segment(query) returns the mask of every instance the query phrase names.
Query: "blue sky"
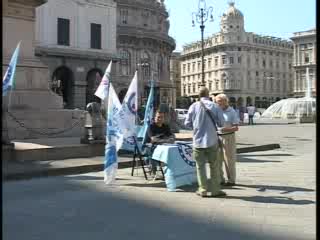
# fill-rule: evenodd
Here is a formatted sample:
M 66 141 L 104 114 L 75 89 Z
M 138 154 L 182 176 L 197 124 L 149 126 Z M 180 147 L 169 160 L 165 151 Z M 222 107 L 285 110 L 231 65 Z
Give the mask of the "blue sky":
M 293 32 L 304 31 L 316 27 L 316 0 L 235 0 L 235 7 L 243 13 L 245 24 L 245 31 L 259 34 L 266 35 L 288 39 L 293 36 Z M 169 35 L 176 40 L 176 51 L 181 51 L 184 44 L 202 39 L 198 22 L 193 28 L 192 25 L 192 13 L 198 10 L 198 0 L 166 0 L 165 4 L 169 13 L 170 26 Z M 204 36 L 208 36 L 219 31 L 220 16 L 228 9 L 228 0 L 206 0 L 206 4 L 213 7 L 213 13 L 214 21 L 210 22 L 209 20 L 205 23 Z

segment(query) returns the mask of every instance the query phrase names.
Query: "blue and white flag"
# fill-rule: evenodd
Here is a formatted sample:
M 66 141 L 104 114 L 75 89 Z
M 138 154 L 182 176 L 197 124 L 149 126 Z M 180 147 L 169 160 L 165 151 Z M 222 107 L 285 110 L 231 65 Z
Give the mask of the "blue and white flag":
M 104 180 L 106 184 L 112 184 L 115 180 L 118 167 L 117 152 L 120 148 L 123 142 L 123 133 L 121 129 L 123 129 L 123 124 L 124 118 L 122 112 L 122 106 L 114 89 L 111 82 L 109 88 L 108 105 L 106 135 L 105 157 L 104 168 Z
M 101 100 L 105 100 L 108 96 L 109 86 L 111 77 L 111 70 L 112 62 L 111 60 L 99 85 L 95 93 L 95 95 L 101 99 Z
M 138 134 L 138 137 L 142 137 L 143 139 L 142 144 L 144 144 L 146 142 L 147 132 L 154 116 L 154 83 L 152 79 L 151 83 L 150 92 L 148 97 L 147 104 L 145 109 L 144 120 L 144 124 L 142 128 L 140 130 Z
M 122 104 L 123 113 L 125 118 L 125 127 L 123 130 L 125 139 L 126 138 L 131 138 L 136 136 L 136 120 L 138 101 L 138 87 L 137 70 L 132 80 Z
M 3 96 L 6 96 L 8 91 L 13 89 L 15 84 L 14 79 L 15 71 L 19 53 L 20 45 L 21 42 L 19 42 L 12 56 L 7 70 L 3 78 Z

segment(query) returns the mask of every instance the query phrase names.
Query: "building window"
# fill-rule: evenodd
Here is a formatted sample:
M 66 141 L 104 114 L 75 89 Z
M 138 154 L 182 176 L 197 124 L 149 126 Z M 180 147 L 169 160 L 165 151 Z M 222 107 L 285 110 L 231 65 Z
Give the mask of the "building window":
M 211 66 L 211 59 L 212 58 L 208 59 L 208 67 L 210 70 Z
M 309 63 L 310 60 L 309 53 L 304 53 L 304 61 L 305 63 Z
M 195 72 L 195 62 L 193 62 L 192 65 L 192 71 Z
M 267 67 L 266 66 L 266 62 L 265 59 L 263 59 L 262 64 L 263 68 Z
M 128 22 L 128 10 L 122 9 L 120 11 L 120 17 L 121 21 L 123 24 L 127 24 Z
M 99 24 L 91 23 L 91 48 L 94 49 L 101 49 L 101 24 Z
M 150 58 L 148 53 L 144 51 L 141 56 L 141 58 L 140 62 L 145 65 L 143 67 L 143 69 L 142 67 L 143 73 L 143 77 L 150 77 Z
M 241 47 L 238 47 L 238 51 L 241 51 Z
M 209 91 L 213 90 L 212 89 L 212 82 L 210 80 L 209 85 Z
M 232 63 L 233 65 L 234 61 L 233 57 L 230 57 L 229 59 L 231 65 Z
M 130 74 L 130 55 L 128 51 L 124 50 L 121 50 L 119 56 L 120 54 L 120 66 L 121 70 L 120 70 L 122 75 L 126 75 L 126 76 Z
M 195 93 L 196 91 L 196 85 L 197 84 L 193 83 L 192 88 L 192 92 Z
M 271 59 L 269 62 L 270 68 L 273 68 L 273 61 Z
M 238 59 L 238 63 L 241 64 L 241 56 L 239 56 Z
M 222 57 L 222 64 L 226 64 L 226 56 L 224 54 Z
M 217 91 L 219 88 L 219 82 L 217 80 L 215 83 L 216 87 L 215 85 L 215 88 Z
M 218 57 L 215 57 L 215 66 L 218 66 Z
M 183 64 L 182 71 L 183 69 L 183 74 L 187 73 L 186 72 L 186 64 Z
M 58 45 L 62 45 L 69 46 L 70 44 L 70 19 L 58 18 L 58 23 L 57 28 L 58 26 L 57 33 L 57 41 Z
M 198 65 L 198 71 L 201 71 L 201 62 L 199 60 Z
M 190 70 L 190 63 L 188 63 L 187 67 L 187 71 L 189 74 Z
M 251 62 L 250 61 L 250 56 L 248 56 L 247 60 L 247 64 L 249 68 Z
M 258 77 L 259 76 L 259 72 L 257 70 L 256 72 L 256 76 Z

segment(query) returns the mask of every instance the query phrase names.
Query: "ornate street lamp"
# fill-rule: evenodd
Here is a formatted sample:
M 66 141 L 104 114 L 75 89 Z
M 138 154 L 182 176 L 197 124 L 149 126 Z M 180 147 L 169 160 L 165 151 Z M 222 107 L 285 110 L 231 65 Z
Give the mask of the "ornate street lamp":
M 195 20 L 200 24 L 201 34 L 201 47 L 202 67 L 202 77 L 201 86 L 205 86 L 205 82 L 204 77 L 205 79 L 204 70 L 204 38 L 203 34 L 205 26 L 204 24 L 208 19 L 210 15 L 210 21 L 213 21 L 213 17 L 212 13 L 213 9 L 214 8 L 210 7 L 207 8 L 205 0 L 199 0 L 198 7 L 198 12 L 193 12 L 192 15 L 192 25 L 194 28 L 195 24 Z

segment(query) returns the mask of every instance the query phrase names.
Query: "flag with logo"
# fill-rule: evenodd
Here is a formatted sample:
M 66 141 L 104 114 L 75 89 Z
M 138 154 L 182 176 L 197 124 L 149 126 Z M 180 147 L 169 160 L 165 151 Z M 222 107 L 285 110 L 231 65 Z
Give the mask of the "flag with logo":
M 95 93 L 95 95 L 101 99 L 101 100 L 105 100 L 108 96 L 109 87 L 110 81 L 112 61 L 111 60 L 107 68 L 108 69 L 106 69 L 102 79 Z
M 125 125 L 123 130 L 125 138 L 131 138 L 136 136 L 136 120 L 138 101 L 138 97 L 137 99 L 138 93 L 138 88 L 137 71 L 136 71 L 127 92 L 125 96 L 122 104 L 123 114 L 125 118 Z
M 19 42 L 12 56 L 7 70 L 3 78 L 3 96 L 6 96 L 8 91 L 14 89 L 15 85 L 14 77 L 19 53 L 20 45 L 21 42 Z
M 109 87 L 108 105 L 106 135 L 105 157 L 104 168 L 104 180 L 106 184 L 112 184 L 115 180 L 118 167 L 117 156 L 117 152 L 120 148 L 123 142 L 123 134 L 122 130 L 123 128 L 124 118 L 122 110 L 122 106 L 114 89 L 110 82 Z
M 138 137 L 142 137 L 143 139 L 142 144 L 144 144 L 146 142 L 147 132 L 154 116 L 154 84 L 153 80 L 151 81 L 150 92 L 148 97 L 147 104 L 145 110 L 144 118 L 144 122 L 143 126 L 140 130 L 138 134 Z

